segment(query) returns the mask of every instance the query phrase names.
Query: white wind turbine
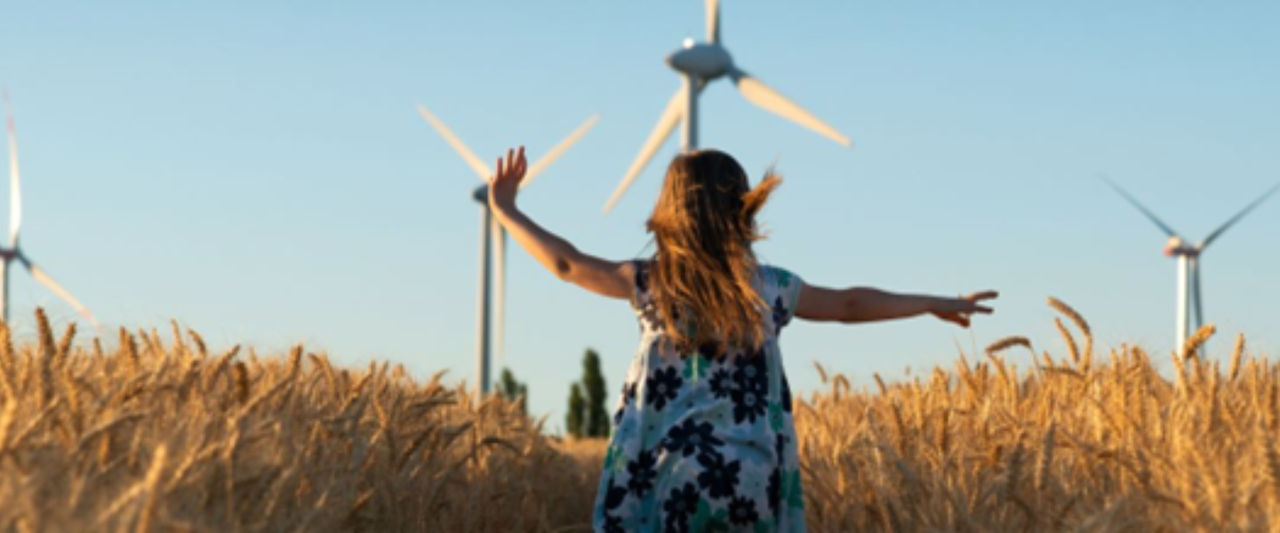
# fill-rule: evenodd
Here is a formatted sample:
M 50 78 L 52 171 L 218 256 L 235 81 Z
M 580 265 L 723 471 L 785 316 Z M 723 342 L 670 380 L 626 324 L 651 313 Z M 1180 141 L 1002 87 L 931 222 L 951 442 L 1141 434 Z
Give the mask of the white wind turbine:
M 488 182 L 493 175 L 493 169 L 479 158 L 435 116 L 424 106 L 418 104 L 418 112 L 454 149 L 478 176 L 482 183 L 473 192 L 473 199 L 481 204 L 480 265 L 477 312 L 477 338 L 475 368 L 477 383 L 477 393 L 482 399 L 490 391 L 490 354 L 491 350 L 490 327 L 494 330 L 493 343 L 501 361 L 504 330 L 503 320 L 505 301 L 506 232 L 492 215 L 488 203 Z M 530 165 L 520 185 L 521 190 L 530 183 L 552 162 L 598 122 L 598 116 L 593 115 L 537 161 Z M 496 276 L 491 270 L 491 264 L 496 267 Z
M 720 38 L 718 0 L 705 0 L 706 16 L 707 42 L 698 43 L 691 38 L 685 38 L 682 47 L 667 56 L 666 63 L 681 74 L 683 83 L 668 103 L 661 116 L 619 185 L 605 205 L 604 212 L 610 211 L 679 122 L 683 119 L 682 152 L 697 149 L 698 107 L 698 96 L 707 83 L 726 75 L 730 77 L 744 98 L 758 106 L 815 131 L 845 146 L 851 146 L 850 140 L 835 129 L 735 65 Z
M 97 327 L 97 322 L 91 313 L 78 301 L 28 258 L 19 245 L 19 238 L 22 214 L 21 203 L 19 166 L 15 123 L 7 89 L 4 89 L 3 96 L 8 136 L 10 187 L 10 224 L 9 241 L 7 247 L 0 246 L 0 317 L 7 325 L 8 321 L 9 265 L 15 260 L 22 264 L 32 277 L 44 285 Z
M 1175 351 L 1181 350 L 1191 332 L 1199 329 L 1203 324 L 1203 306 L 1201 289 L 1199 260 L 1205 249 L 1228 229 L 1280 188 L 1280 183 L 1272 187 L 1217 228 L 1198 244 L 1190 243 L 1117 184 L 1104 177 L 1107 183 L 1165 233 L 1168 237 L 1164 249 L 1164 255 L 1177 258 L 1177 295 Z M 1190 318 L 1194 311 L 1194 323 Z

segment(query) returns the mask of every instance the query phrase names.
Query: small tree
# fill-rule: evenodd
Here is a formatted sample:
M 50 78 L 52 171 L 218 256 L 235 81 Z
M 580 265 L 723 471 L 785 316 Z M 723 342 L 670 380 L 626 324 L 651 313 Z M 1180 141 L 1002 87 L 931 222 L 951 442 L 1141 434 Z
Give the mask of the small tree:
M 583 415 L 585 408 L 585 403 L 578 384 L 574 382 L 571 386 L 568 411 L 566 415 L 566 432 L 577 439 L 583 436 Z
M 583 366 L 582 389 L 585 394 L 586 408 L 584 415 L 584 435 L 590 437 L 607 437 L 610 429 L 610 421 L 605 407 L 606 397 L 606 384 L 601 372 L 599 355 L 593 349 L 586 349 L 583 360 Z
M 527 413 L 527 389 L 526 385 L 516 379 L 510 369 L 504 367 L 501 373 L 498 385 L 498 393 L 508 401 L 519 402 L 521 407 L 522 412 Z
M 568 413 L 566 415 L 566 432 L 575 437 L 608 437 L 610 430 L 610 419 L 605 408 L 606 394 L 606 385 L 600 369 L 600 358 L 594 350 L 587 348 L 583 358 L 583 375 L 580 381 L 571 385 Z

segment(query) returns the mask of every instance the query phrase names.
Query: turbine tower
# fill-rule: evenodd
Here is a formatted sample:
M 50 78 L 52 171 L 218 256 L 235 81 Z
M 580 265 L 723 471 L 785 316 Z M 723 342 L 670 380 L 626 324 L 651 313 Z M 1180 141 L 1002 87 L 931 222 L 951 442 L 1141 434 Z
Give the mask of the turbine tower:
M 1164 249 L 1164 255 L 1177 258 L 1177 290 L 1175 341 L 1174 351 L 1180 351 L 1185 344 L 1189 334 L 1203 326 L 1203 304 L 1200 277 L 1200 259 L 1205 249 L 1228 229 L 1279 189 L 1280 184 L 1275 185 L 1214 230 L 1197 245 L 1184 238 L 1113 181 L 1104 177 L 1105 181 L 1116 191 L 1168 236 Z M 1194 320 L 1190 317 L 1194 311 Z
M 475 365 L 478 399 L 487 396 L 490 389 L 490 356 L 492 348 L 496 348 L 500 361 L 503 350 L 505 292 L 506 232 L 492 215 L 488 202 L 488 183 L 494 171 L 473 153 L 457 136 L 423 105 L 418 104 L 420 114 L 467 163 L 483 183 L 472 192 L 473 199 L 481 204 L 480 248 L 477 314 L 477 335 Z M 521 190 L 530 183 L 552 162 L 596 124 L 598 116 L 593 115 L 537 161 L 530 166 L 519 186 Z
M 38 281 L 69 304 L 74 310 L 86 318 L 96 329 L 98 325 L 93 315 L 67 291 L 58 284 L 42 269 L 33 263 L 20 247 L 19 240 L 22 214 L 19 165 L 15 123 L 7 89 L 4 89 L 3 96 L 8 136 L 10 187 L 10 226 L 8 247 L 0 246 L 0 317 L 7 325 L 9 318 L 8 294 L 9 290 L 9 271 L 10 263 L 16 260 Z
M 706 42 L 696 42 L 691 38 L 685 38 L 682 47 L 667 56 L 666 63 L 682 75 L 682 85 L 668 103 L 657 123 L 616 189 L 604 206 L 604 212 L 609 212 L 675 128 L 678 122 L 683 122 L 681 151 L 695 150 L 698 145 L 698 96 L 707 83 L 724 76 L 728 75 L 744 98 L 755 105 L 808 128 L 845 146 L 851 146 L 850 140 L 830 126 L 737 66 L 726 49 L 721 43 L 718 0 L 706 0 Z

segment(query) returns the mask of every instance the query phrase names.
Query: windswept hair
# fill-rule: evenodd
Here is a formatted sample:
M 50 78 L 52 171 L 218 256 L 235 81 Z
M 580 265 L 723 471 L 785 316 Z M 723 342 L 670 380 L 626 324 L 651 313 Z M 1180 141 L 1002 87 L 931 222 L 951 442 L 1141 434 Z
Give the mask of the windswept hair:
M 664 330 L 676 344 L 686 349 L 714 344 L 718 352 L 730 345 L 743 345 L 758 348 L 766 338 L 762 314 L 767 306 L 755 288 L 757 261 L 750 245 L 763 237 L 757 231 L 755 217 L 781 180 L 771 172 L 754 188 L 749 188 L 747 175 L 739 163 L 726 153 L 715 150 L 699 150 L 678 155 L 668 167 L 665 182 L 652 214 L 647 222 L 647 230 L 654 235 L 657 250 L 650 278 L 650 289 Z

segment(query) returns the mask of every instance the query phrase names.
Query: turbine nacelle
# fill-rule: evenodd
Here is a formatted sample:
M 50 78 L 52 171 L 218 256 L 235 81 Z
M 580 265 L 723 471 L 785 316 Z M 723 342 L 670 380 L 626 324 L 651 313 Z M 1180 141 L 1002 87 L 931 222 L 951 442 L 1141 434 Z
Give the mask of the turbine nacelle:
M 666 64 L 675 70 L 692 77 L 708 81 L 722 76 L 728 73 L 733 66 L 733 62 L 727 50 L 718 44 L 700 43 L 695 43 L 690 39 L 686 39 L 684 46 L 668 55 L 666 59 Z
M 848 138 L 748 72 L 735 63 L 722 43 L 720 28 L 719 0 L 705 0 L 707 31 L 705 41 L 699 43 L 692 37 L 684 39 L 681 48 L 670 53 L 664 60 L 670 67 L 683 75 L 683 84 L 670 99 L 642 147 L 604 207 L 605 213 L 609 212 L 675 129 L 682 124 L 681 152 L 698 148 L 698 98 L 704 84 L 722 76 L 728 76 L 742 97 L 754 105 L 819 134 L 847 147 L 852 144 Z
M 1182 256 L 1194 257 L 1199 255 L 1199 248 L 1188 243 L 1178 236 L 1173 236 L 1167 240 L 1163 250 L 1164 255 L 1169 257 Z

